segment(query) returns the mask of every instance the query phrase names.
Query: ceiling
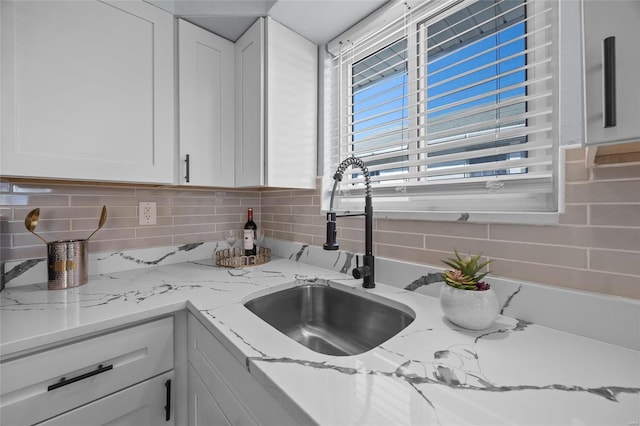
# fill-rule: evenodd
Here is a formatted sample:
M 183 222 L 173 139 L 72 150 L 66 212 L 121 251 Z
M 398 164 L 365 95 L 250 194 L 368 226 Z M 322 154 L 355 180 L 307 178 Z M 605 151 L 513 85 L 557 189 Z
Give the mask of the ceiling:
M 258 17 L 269 16 L 315 43 L 320 45 L 325 44 L 368 15 L 384 4 L 388 0 L 145 0 L 175 15 L 231 41 L 236 41 L 251 25 Z

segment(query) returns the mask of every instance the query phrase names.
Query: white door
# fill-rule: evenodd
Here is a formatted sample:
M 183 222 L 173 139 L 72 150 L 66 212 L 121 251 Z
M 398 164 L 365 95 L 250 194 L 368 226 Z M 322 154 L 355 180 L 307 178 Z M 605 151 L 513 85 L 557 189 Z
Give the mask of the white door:
M 296 33 L 270 18 L 266 18 L 267 30 L 267 55 L 268 59 L 267 80 L 267 114 L 268 118 L 266 144 L 266 185 L 273 187 L 281 187 L 314 189 L 316 185 L 317 167 L 317 123 L 318 59 L 317 46 Z
M 188 405 L 189 403 L 188 418 L 189 426 L 226 426 L 231 424 L 227 419 L 213 397 L 206 388 L 197 374 L 191 365 L 188 366 Z
M 235 179 L 234 168 L 235 157 L 234 138 L 235 131 L 234 116 L 234 44 L 218 36 L 185 21 L 179 19 L 179 70 L 180 128 L 180 169 L 179 184 L 209 186 L 234 186 Z
M 74 1 L 54 1 L 0 1 L 2 52 L 1 82 L 2 86 L 1 121 L 1 174 L 10 176 L 160 183 L 172 183 L 174 175 L 174 86 L 173 15 L 144 2 Z
M 265 57 L 264 38 L 264 18 L 260 18 L 235 42 L 236 96 L 236 157 L 235 182 L 237 187 L 261 186 L 265 184 L 264 179 L 264 66 Z
M 269 17 L 260 18 L 235 44 L 236 76 L 236 187 L 262 186 L 296 188 L 315 188 L 317 164 L 317 46 Z

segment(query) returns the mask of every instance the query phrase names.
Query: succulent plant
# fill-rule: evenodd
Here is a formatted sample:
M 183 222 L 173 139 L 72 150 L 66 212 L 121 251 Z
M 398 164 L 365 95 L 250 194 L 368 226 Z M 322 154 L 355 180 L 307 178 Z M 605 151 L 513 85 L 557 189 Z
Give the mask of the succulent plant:
M 478 291 L 488 290 L 491 286 L 481 280 L 488 274 L 488 272 L 480 273 L 483 268 L 491 262 L 490 260 L 483 262 L 479 262 L 482 254 L 472 257 L 469 255 L 463 259 L 458 252 L 454 250 L 456 258 L 451 258 L 442 261 L 453 270 L 446 270 L 443 274 L 444 281 L 449 285 L 453 287 L 465 290 Z

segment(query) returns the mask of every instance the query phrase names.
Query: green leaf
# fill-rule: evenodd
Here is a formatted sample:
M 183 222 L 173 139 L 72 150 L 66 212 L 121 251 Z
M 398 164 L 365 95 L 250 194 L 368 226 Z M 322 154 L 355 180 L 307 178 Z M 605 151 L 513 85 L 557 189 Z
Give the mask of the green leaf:
M 460 256 L 456 249 L 454 249 L 455 256 L 456 256 L 459 261 L 463 261 L 463 260 Z
M 463 258 L 458 251 L 454 249 L 455 258 L 449 258 L 446 260 L 442 260 L 443 263 L 455 271 L 460 271 L 463 276 L 455 280 L 456 285 L 453 287 L 462 288 L 459 286 L 465 284 L 474 285 L 482 280 L 489 272 L 480 273 L 492 260 L 481 262 L 482 256 L 482 252 L 474 256 L 468 254 L 466 258 Z
M 485 272 L 487 273 L 484 273 L 480 275 L 475 278 L 477 282 L 483 281 L 482 280 L 485 276 L 489 274 L 489 272 Z
M 492 262 L 492 260 L 488 260 L 484 262 L 478 266 L 478 270 L 482 269 L 483 268 L 487 265 Z
M 469 270 L 474 272 L 477 271 L 476 267 L 477 259 L 479 258 L 475 257 L 477 258 L 471 258 L 471 260 L 469 261 L 467 266 Z
M 442 262 L 450 267 L 454 269 L 458 269 L 459 267 L 458 265 L 454 263 L 450 258 L 447 262 L 447 260 L 443 260 Z

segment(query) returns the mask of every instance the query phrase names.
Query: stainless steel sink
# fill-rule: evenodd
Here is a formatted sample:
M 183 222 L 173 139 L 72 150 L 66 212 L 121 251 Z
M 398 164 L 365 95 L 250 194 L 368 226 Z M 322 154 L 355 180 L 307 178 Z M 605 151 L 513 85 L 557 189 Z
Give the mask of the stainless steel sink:
M 344 356 L 360 354 L 382 344 L 405 328 L 414 320 L 414 316 L 394 307 L 375 300 L 325 285 L 310 284 L 294 287 L 255 298 L 245 303 L 245 307 L 266 322 L 290 338 L 316 352 L 331 355 Z

